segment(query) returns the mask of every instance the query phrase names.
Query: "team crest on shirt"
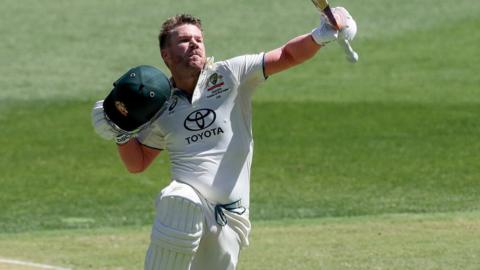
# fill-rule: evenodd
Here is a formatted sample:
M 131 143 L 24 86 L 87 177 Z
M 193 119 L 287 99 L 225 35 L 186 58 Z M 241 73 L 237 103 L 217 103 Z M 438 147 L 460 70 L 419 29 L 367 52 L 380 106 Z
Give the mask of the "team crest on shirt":
M 207 98 L 210 98 L 216 96 L 216 98 L 220 98 L 221 96 L 220 94 L 224 92 L 230 90 L 226 87 L 224 79 L 222 75 L 217 73 L 215 73 L 211 75 L 210 76 L 207 80 L 206 86 L 208 94 L 207 93 Z

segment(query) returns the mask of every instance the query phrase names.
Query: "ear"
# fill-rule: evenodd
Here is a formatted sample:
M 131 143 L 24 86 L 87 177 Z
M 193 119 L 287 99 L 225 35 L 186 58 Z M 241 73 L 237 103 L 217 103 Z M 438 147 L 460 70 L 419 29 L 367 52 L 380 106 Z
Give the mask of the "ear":
M 169 67 L 170 57 L 170 56 L 167 49 L 161 49 L 160 52 L 161 52 L 161 56 L 164 62 L 167 66 L 168 67 Z
M 166 59 L 169 59 L 168 51 L 165 49 L 161 49 L 160 52 L 161 52 L 161 56 L 164 61 L 166 61 Z

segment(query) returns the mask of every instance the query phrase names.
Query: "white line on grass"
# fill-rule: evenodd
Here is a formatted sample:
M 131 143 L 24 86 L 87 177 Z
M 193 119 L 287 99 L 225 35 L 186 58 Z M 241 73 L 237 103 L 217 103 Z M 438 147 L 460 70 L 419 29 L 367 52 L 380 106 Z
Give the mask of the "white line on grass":
M 41 269 L 60 270 L 70 270 L 72 269 L 48 265 L 35 263 L 31 262 L 15 260 L 10 259 L 0 258 L 0 263 L 4 263 L 8 264 L 17 265 L 27 266 Z

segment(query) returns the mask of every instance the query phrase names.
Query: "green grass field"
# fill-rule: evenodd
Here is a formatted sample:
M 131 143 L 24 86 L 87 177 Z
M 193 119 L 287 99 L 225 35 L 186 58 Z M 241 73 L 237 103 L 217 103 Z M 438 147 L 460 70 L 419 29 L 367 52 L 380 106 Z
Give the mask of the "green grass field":
M 252 245 L 241 254 L 239 269 L 247 270 L 276 269 L 282 270 L 297 269 L 360 269 L 364 270 L 377 269 L 427 270 L 442 269 L 459 269 L 474 270 L 478 269 L 480 249 L 478 242 L 480 235 L 480 214 L 470 213 L 381 215 L 346 218 L 323 218 L 300 220 L 261 221 L 255 222 L 251 237 Z M 143 258 L 148 241 L 149 227 L 121 227 L 96 229 L 38 231 L 15 235 L 11 234 L 0 234 L 0 251 L 3 256 L 22 258 L 55 265 L 68 265 L 76 269 L 142 269 Z M 0 269 L 18 270 L 17 266 L 3 267 L 0 256 Z
M 454 3 L 431 0 L 408 0 L 400 3 L 364 0 L 360 1 L 333 1 L 332 6 L 345 5 L 357 20 L 359 31 L 353 45 L 360 55 L 360 62 L 353 66 L 345 61 L 341 49 L 334 44 L 322 49 L 315 58 L 299 67 L 271 77 L 258 90 L 254 99 L 254 121 L 255 151 L 252 172 L 251 214 L 254 226 L 251 245 L 242 255 L 240 269 L 478 269 L 480 230 L 480 87 L 480 31 L 480 4 L 470 0 L 459 0 Z M 0 11 L 2 40 L 0 44 L 0 128 L 0 269 L 21 269 L 1 263 L 1 257 L 63 266 L 75 269 L 141 269 L 153 213 L 153 201 L 157 193 L 169 180 L 168 156 L 163 154 L 147 172 L 137 175 L 128 174 L 119 161 L 114 144 L 96 137 L 90 123 L 90 109 L 94 102 L 107 94 L 114 80 L 133 65 L 150 64 L 166 70 L 159 56 L 156 37 L 161 22 L 169 16 L 184 12 L 194 13 L 203 19 L 208 54 L 219 60 L 243 54 L 270 50 L 316 26 L 319 17 L 310 1 L 203 1 L 199 4 L 184 0 L 170 1 L 66 1 L 4 0 Z

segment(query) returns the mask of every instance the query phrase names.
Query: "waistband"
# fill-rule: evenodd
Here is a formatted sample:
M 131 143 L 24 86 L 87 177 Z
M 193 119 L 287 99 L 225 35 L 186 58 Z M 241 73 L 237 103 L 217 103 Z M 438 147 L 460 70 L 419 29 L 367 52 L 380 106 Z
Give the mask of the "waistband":
M 214 209 L 215 219 L 218 225 L 223 226 L 225 226 L 228 222 L 227 218 L 224 212 L 224 211 L 228 211 L 236 214 L 241 215 L 245 213 L 246 209 L 245 207 L 241 205 L 241 200 L 237 200 L 237 201 L 231 203 L 225 204 L 219 204 L 215 205 Z

